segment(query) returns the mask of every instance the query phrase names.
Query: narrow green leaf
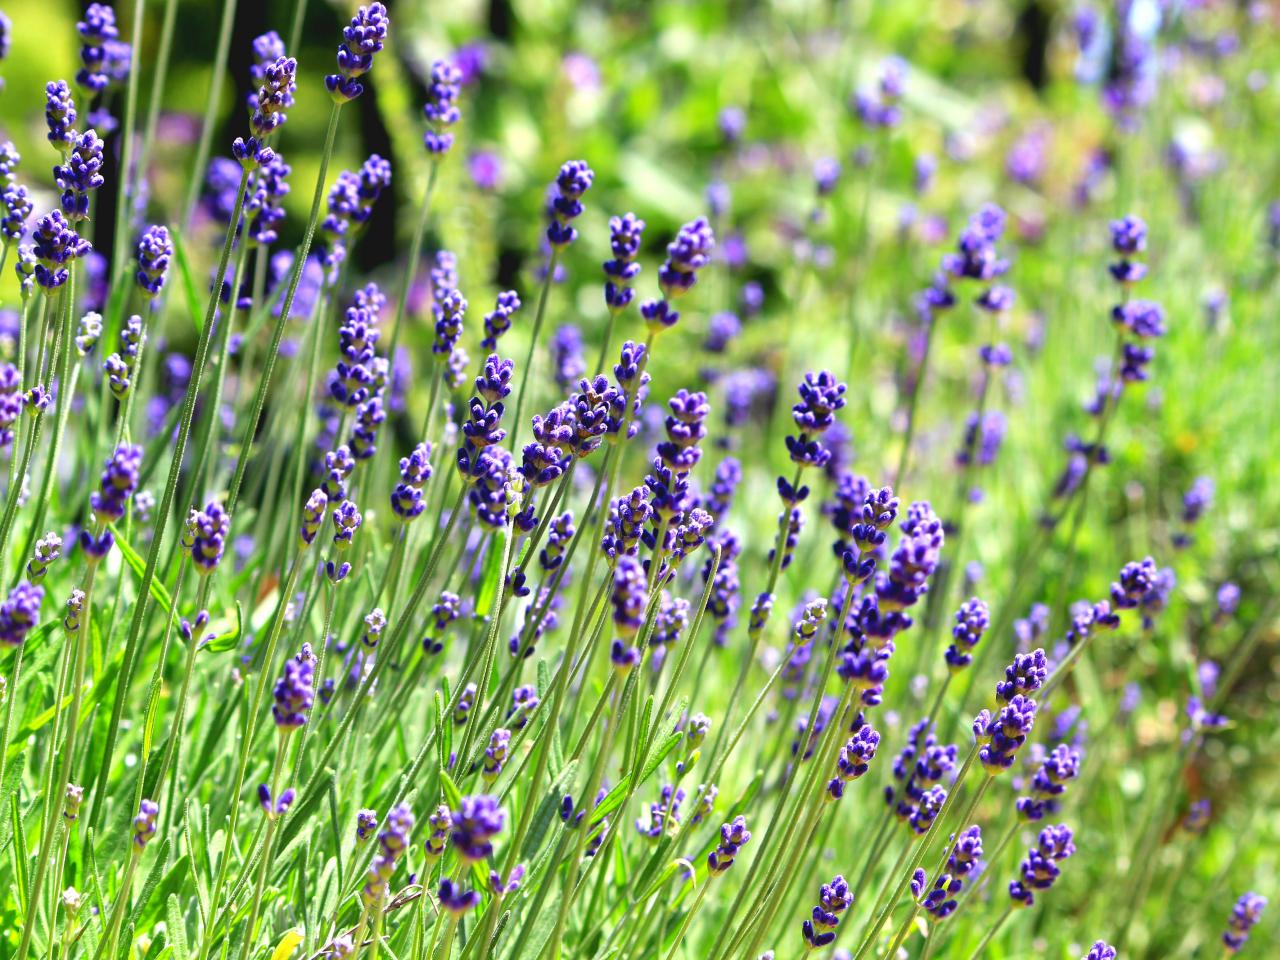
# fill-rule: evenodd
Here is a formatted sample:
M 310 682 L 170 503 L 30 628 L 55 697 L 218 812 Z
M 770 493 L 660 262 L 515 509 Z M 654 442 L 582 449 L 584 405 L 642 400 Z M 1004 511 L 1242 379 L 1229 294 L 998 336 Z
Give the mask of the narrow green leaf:
M 204 312 L 202 308 L 200 295 L 192 273 L 181 234 L 176 226 L 170 225 L 169 230 L 174 249 L 180 284 L 194 330 L 199 333 L 203 325 Z
M 617 784 L 612 788 L 599 805 L 594 808 L 588 821 L 589 825 L 594 825 L 600 822 L 610 813 L 622 805 L 627 796 L 630 783 L 630 776 L 623 776 Z
M 451 809 L 456 810 L 461 807 L 462 797 L 461 793 L 457 785 L 447 771 L 442 767 L 440 771 L 440 777 L 445 799 Z
M 475 618 L 482 618 L 489 615 L 493 608 L 502 576 L 503 564 L 506 550 L 507 532 L 505 527 L 492 537 L 484 561 L 480 585 L 475 603 Z
M 175 960 L 188 960 L 189 955 L 186 934 L 185 919 L 176 893 L 170 893 L 167 898 L 166 905 L 166 926 L 168 941 L 172 947 Z

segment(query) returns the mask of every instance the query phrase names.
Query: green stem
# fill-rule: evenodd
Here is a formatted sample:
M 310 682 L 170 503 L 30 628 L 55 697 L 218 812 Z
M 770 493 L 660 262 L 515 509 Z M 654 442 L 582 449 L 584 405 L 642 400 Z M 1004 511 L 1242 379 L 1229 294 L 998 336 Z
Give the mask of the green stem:
M 538 343 L 559 254 L 558 249 L 553 248 L 548 261 L 541 289 L 522 371 L 521 381 L 517 396 L 509 439 L 511 448 L 515 450 L 521 423 L 527 386 L 533 378 L 533 364 L 536 347 Z M 627 406 L 628 414 L 631 408 Z
M 208 92 L 197 148 L 188 181 L 187 193 L 184 205 L 183 234 L 190 233 L 193 219 L 198 203 L 210 154 L 216 118 L 221 102 L 223 85 L 228 74 L 227 65 L 238 0 L 223 0 L 222 12 L 214 61 L 211 68 Z M 231 223 L 239 223 L 238 213 Z
M 433 159 L 430 164 L 430 170 L 425 193 L 419 210 L 419 214 L 410 243 L 407 265 L 402 273 L 402 281 L 399 289 L 387 355 L 394 362 L 396 351 L 400 343 L 409 294 L 416 278 L 423 243 L 430 220 L 431 203 L 438 177 L 440 164 L 438 160 Z
M 144 631 L 151 602 L 151 594 L 164 536 L 170 517 L 193 420 L 197 398 L 208 358 L 214 316 L 219 301 L 220 289 L 216 286 L 211 292 L 198 342 L 190 381 L 188 385 L 166 484 L 155 515 L 155 524 L 132 616 L 119 676 L 105 745 L 93 794 L 93 805 L 88 822 L 95 828 L 99 825 L 113 753 L 137 655 L 137 648 Z M 217 276 L 225 276 L 238 223 L 242 212 L 248 183 L 248 170 L 242 170 L 236 201 L 221 253 Z
M 970 960 L 980 960 L 985 954 L 987 947 L 1003 926 L 1013 911 L 1013 907 L 1009 905 L 1005 909 L 987 931 L 975 950 L 970 956 Z
M 258 388 L 254 401 L 253 412 L 246 422 L 234 475 L 229 490 L 226 510 L 233 515 L 270 384 L 285 326 L 290 315 L 297 290 L 312 244 L 324 196 L 327 173 L 335 142 L 341 103 L 334 102 L 331 110 L 310 212 L 303 241 L 298 251 L 281 312 L 272 332 L 272 339 L 264 367 L 260 374 Z
M 246 960 L 255 937 L 257 924 L 260 913 L 262 896 L 265 886 L 265 880 L 271 864 L 274 836 L 279 818 L 272 810 L 266 814 L 267 820 L 260 858 L 260 866 L 255 886 L 250 914 L 241 941 L 240 960 Z M 271 778 L 271 802 L 274 803 L 279 794 L 279 778 L 286 750 L 289 735 L 283 731 L 280 735 Z
M 78 626 L 74 636 L 75 650 L 71 702 L 68 710 L 66 732 L 59 762 L 55 789 L 49 792 L 45 798 L 46 817 L 39 850 L 36 870 L 28 899 L 28 911 L 18 949 L 17 960 L 26 960 L 29 949 L 52 847 L 56 817 L 54 807 L 65 794 L 74 759 L 84 688 L 92 609 L 93 586 L 99 564 L 96 560 L 87 567 L 82 584 L 84 598 Z M 97 524 L 93 533 L 95 539 L 102 534 L 102 525 Z
M 127 81 L 125 113 L 120 136 L 120 162 L 113 239 L 112 261 L 110 279 L 112 285 L 121 277 L 122 267 L 127 258 L 125 251 L 132 211 L 131 190 L 133 177 L 131 169 L 134 133 L 136 125 L 140 51 L 144 18 L 145 0 L 135 0 L 131 27 L 129 76 Z M 141 169 L 137 172 L 139 183 L 146 174 Z
M 100 942 L 96 956 L 104 956 L 112 959 L 117 956 L 117 946 L 120 930 L 134 875 L 141 856 L 141 850 L 135 846 L 132 850 L 111 917 L 108 937 Z M 106 953 L 103 955 L 103 946 L 107 946 Z

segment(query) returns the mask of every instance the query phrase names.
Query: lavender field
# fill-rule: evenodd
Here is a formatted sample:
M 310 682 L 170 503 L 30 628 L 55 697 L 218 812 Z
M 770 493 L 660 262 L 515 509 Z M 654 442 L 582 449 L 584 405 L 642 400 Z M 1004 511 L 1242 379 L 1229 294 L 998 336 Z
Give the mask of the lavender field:
M 8 0 L 0 17 L 0 669 L 0 960 L 1215 960 L 1277 956 L 1280 846 L 1280 5 L 1262 0 L 780 0 L 395 2 L 126 0 L 117 6 Z

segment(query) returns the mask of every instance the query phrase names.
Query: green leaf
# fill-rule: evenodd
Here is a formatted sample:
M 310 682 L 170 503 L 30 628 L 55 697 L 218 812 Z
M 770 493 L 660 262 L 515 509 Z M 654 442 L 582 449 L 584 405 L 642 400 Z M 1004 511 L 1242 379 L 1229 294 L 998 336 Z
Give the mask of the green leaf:
M 197 286 L 194 280 L 181 234 L 176 226 L 170 225 L 169 230 L 174 249 L 180 284 L 194 330 L 198 333 L 202 330 L 204 312 Z
M 176 893 L 170 893 L 167 898 L 166 905 L 166 927 L 168 940 L 173 949 L 174 960 L 188 960 L 189 955 L 187 941 L 185 919 Z
M 462 795 L 457 785 L 447 771 L 442 767 L 440 771 L 440 777 L 445 799 L 450 808 L 454 810 L 460 809 L 462 801 Z
M 128 542 L 118 528 L 113 523 L 108 526 L 116 537 L 116 543 L 126 563 L 134 572 L 140 581 L 145 577 L 145 561 Z M 149 592 L 152 598 L 160 605 L 167 615 L 172 615 L 172 602 L 168 592 L 158 576 L 152 576 Z
M 164 897 L 180 889 L 188 869 L 189 859 L 184 856 L 178 859 L 166 874 L 164 868 L 168 858 L 170 843 L 165 839 L 156 854 L 156 858 L 151 869 L 146 878 L 141 892 L 130 916 L 130 923 L 134 926 L 149 927 L 158 920 L 164 907 Z M 150 906 L 151 897 L 160 887 L 161 899 L 157 900 L 154 906 Z
M 594 808 L 588 821 L 589 825 L 594 825 L 600 822 L 610 813 L 622 805 L 627 796 L 630 783 L 630 777 L 624 775 L 620 780 L 609 792 L 599 805 Z
M 644 783 L 663 761 L 675 748 L 684 737 L 683 732 L 677 732 L 670 735 L 650 756 L 645 763 L 637 785 Z
M 479 619 L 489 615 L 492 610 L 501 582 L 507 543 L 507 529 L 504 527 L 491 538 L 488 551 L 485 556 L 480 585 L 475 604 L 475 617 Z
M 243 621 L 243 612 L 240 600 L 235 600 L 235 620 L 234 627 L 229 631 L 216 636 L 200 649 L 212 653 L 221 653 L 237 647 L 241 636 Z

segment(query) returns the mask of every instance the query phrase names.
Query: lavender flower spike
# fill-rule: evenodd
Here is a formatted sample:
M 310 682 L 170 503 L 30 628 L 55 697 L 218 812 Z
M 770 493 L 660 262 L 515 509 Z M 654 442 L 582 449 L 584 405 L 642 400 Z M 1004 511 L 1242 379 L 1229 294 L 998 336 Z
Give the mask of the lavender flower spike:
M 0 604 L 0 647 L 16 648 L 22 646 L 30 632 L 36 625 L 40 606 L 44 596 L 44 589 L 22 580 L 10 592 L 6 600 Z
M 1243 947 L 1253 926 L 1257 924 L 1268 902 L 1266 898 L 1252 892 L 1245 892 L 1237 901 L 1228 922 L 1228 929 L 1223 933 L 1222 940 L 1229 955 L 1233 955 Z
M 732 822 L 722 824 L 721 838 L 717 847 L 708 855 L 707 862 L 709 873 L 714 876 L 726 872 L 733 866 L 737 853 L 751 838 L 751 834 L 748 830 L 745 818 L 739 814 Z
M 424 146 L 428 154 L 435 158 L 442 156 L 452 148 L 455 136 L 448 130 L 459 121 L 461 116 L 457 103 L 462 81 L 462 73 L 449 61 L 439 60 L 432 64 L 427 91 L 427 100 L 422 110 L 430 128 L 424 135 Z
M 389 14 L 387 8 L 379 1 L 366 6 L 361 6 L 349 24 L 343 31 L 343 40 L 338 49 L 337 56 L 338 74 L 325 76 L 325 86 L 334 102 L 341 104 L 358 98 L 363 92 L 363 86 L 356 78 L 362 76 L 372 68 L 374 55 L 382 50 L 389 29 Z

